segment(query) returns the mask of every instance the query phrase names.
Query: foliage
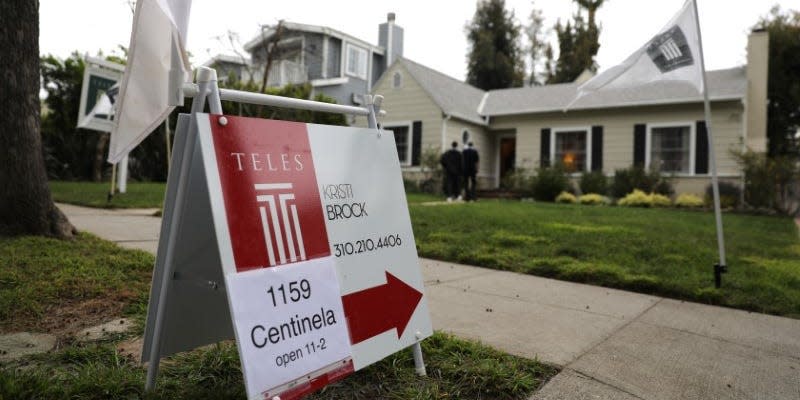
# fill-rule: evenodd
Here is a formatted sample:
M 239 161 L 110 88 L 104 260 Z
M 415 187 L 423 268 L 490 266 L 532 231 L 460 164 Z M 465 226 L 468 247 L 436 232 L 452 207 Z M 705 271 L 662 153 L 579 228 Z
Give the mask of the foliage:
M 638 189 L 634 189 L 633 191 L 619 200 L 617 204 L 620 206 L 629 207 L 653 207 L 653 200 L 652 196 Z
M 704 200 L 694 194 L 684 193 L 678 196 L 675 201 L 675 206 L 682 208 L 699 208 L 704 206 Z
M 570 204 L 575 204 L 577 203 L 577 199 L 575 195 L 571 193 L 564 191 L 563 191 L 555 198 L 555 202 L 557 203 Z
M 589 193 L 606 194 L 608 190 L 608 179 L 602 171 L 595 171 L 591 172 L 584 172 L 581 176 L 579 186 L 582 193 Z
M 532 196 L 532 191 L 535 178 L 528 169 L 520 167 L 516 167 L 509 173 L 504 176 L 501 183 L 501 188 L 514 192 L 524 197 Z
M 440 162 L 439 161 L 441 156 L 438 149 L 432 146 L 430 146 L 422 151 L 420 162 L 422 174 L 423 174 L 422 180 L 418 184 L 418 189 L 425 193 L 438 194 L 442 193 L 443 173 Z
M 596 12 L 606 0 L 576 0 L 580 7 L 579 11 L 574 15 L 572 20 L 563 25 L 560 20 L 556 23 L 555 28 L 559 44 L 559 57 L 555 63 L 554 70 L 551 74 L 551 79 L 546 83 L 564 83 L 573 82 L 584 70 L 597 71 L 595 57 L 599 49 L 599 39 L 600 29 L 597 25 L 595 18 Z M 588 17 L 588 22 L 584 20 L 581 10 L 587 11 Z
M 724 276 L 722 289 L 715 289 L 711 267 L 718 260 L 714 212 L 690 211 L 671 208 L 581 207 L 538 202 L 485 201 L 472 204 L 436 207 L 410 206 L 418 254 L 423 257 L 615 288 L 638 292 L 800 318 L 800 246 L 797 228 L 792 218 L 735 214 L 725 214 L 726 249 L 729 272 Z
M 672 205 L 670 198 L 664 195 L 656 193 L 651 193 L 650 196 L 652 200 L 652 205 L 655 207 L 671 207 Z
M 526 35 L 529 43 L 527 48 L 530 64 L 530 71 L 527 82 L 528 86 L 541 85 L 548 80 L 547 72 L 548 67 L 547 60 L 547 53 L 548 45 L 545 38 L 544 25 L 544 19 L 542 11 L 536 8 L 535 2 L 532 2 L 532 10 L 529 16 L 529 23 L 524 29 Z M 540 67 L 544 67 L 543 71 L 537 72 Z
M 733 152 L 734 156 L 742 168 L 745 176 L 744 195 L 744 200 L 747 206 L 764 209 L 771 209 L 783 214 L 794 215 L 800 211 L 800 165 L 794 157 L 788 156 L 780 156 L 768 157 L 764 154 L 751 151 Z
M 739 208 L 742 191 L 738 185 L 724 181 L 719 181 L 718 183 L 720 199 L 720 207 L 726 209 Z M 713 186 L 710 184 L 706 186 L 705 195 L 705 202 L 708 207 L 713 207 Z
M 579 203 L 585 205 L 602 205 L 609 204 L 610 200 L 606 197 L 602 195 L 595 193 L 590 193 L 582 195 L 578 198 Z
M 345 115 L 295 109 L 247 104 L 222 101 L 223 114 L 263 118 L 331 125 L 347 125 Z M 267 88 L 265 92 L 270 95 L 317 101 L 336 104 L 336 100 L 323 94 L 318 94 L 312 97 L 312 88 L 310 84 L 290 85 L 277 88 Z M 258 92 L 260 88 L 251 81 L 246 82 L 229 80 L 219 85 L 222 87 L 251 92 Z
M 776 5 L 767 17 L 762 18 L 756 25 L 755 29 L 763 29 L 769 33 L 768 98 L 768 152 L 770 156 L 789 155 L 800 155 L 800 144 L 794 135 L 800 128 L 800 11 L 790 10 L 782 10 Z
M 477 8 L 472 20 L 466 27 L 467 38 L 470 48 L 468 55 L 468 62 L 467 83 L 484 90 L 499 89 L 522 86 L 524 71 L 523 52 L 520 46 L 520 26 L 515 23 L 513 11 L 505 10 L 505 0 L 486 0 L 478 3 Z
M 533 196 L 536 200 L 552 202 L 561 192 L 570 190 L 569 178 L 561 166 L 557 166 L 536 169 L 537 173 L 533 180 Z
M 661 175 L 657 170 L 652 170 L 648 173 L 641 167 L 635 166 L 627 169 L 616 170 L 614 176 L 611 189 L 612 196 L 616 198 L 621 198 L 637 189 L 648 193 L 653 192 L 669 196 L 673 194 L 674 190 L 669 180 Z

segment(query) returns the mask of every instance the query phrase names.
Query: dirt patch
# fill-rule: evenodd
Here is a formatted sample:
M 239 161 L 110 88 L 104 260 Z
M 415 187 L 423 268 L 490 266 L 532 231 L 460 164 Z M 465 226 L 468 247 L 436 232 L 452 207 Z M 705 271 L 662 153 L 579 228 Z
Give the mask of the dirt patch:
M 139 363 L 141 359 L 142 351 L 144 341 L 145 340 L 141 337 L 136 338 L 124 341 L 117 344 L 117 352 L 120 357 L 134 363 Z
M 15 360 L 23 356 L 47 352 L 55 346 L 57 338 L 53 335 L 22 332 L 4 335 L 0 335 L 0 362 L 5 362 Z
M 38 332 L 45 332 L 62 338 L 73 335 L 85 328 L 97 325 L 110 320 L 122 314 L 124 307 L 131 302 L 129 297 L 122 294 L 114 298 L 101 298 L 78 301 L 74 300 L 65 301 L 58 305 L 51 306 L 46 309 L 42 317 L 30 316 L 23 316 L 13 319 L 1 328 L 3 332 L 17 332 L 21 331 Z

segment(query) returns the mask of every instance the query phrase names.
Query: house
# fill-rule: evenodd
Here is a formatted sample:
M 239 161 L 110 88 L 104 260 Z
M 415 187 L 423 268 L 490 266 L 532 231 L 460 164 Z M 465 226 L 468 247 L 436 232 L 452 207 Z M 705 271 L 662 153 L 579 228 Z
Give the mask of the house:
M 363 95 L 370 92 L 373 86 L 389 65 L 403 55 L 403 28 L 395 24 L 395 13 L 389 13 L 386 22 L 379 25 L 377 45 L 328 27 L 283 21 L 277 26 L 267 27 L 243 46 L 248 56 L 238 57 L 219 55 L 203 64 L 216 69 L 222 80 L 231 74 L 241 81 L 251 79 L 259 85 L 262 81 L 268 55 L 272 52 L 272 61 L 267 81 L 267 87 L 279 87 L 284 85 L 309 83 L 312 87 L 313 94 L 321 93 L 334 98 L 340 104 L 361 105 Z
M 381 125 L 395 132 L 398 154 L 406 177 L 412 179 L 420 177 L 422 153 L 429 151 L 440 153 L 454 141 L 461 143 L 473 141 L 481 156 L 478 177 L 479 187 L 496 188 L 507 175 L 516 169 L 533 170 L 559 161 L 577 177 L 584 171 L 600 171 L 612 177 L 615 170 L 637 165 L 657 169 L 664 175 L 672 176 L 675 191 L 701 194 L 710 182 L 709 145 L 707 139 L 702 96 L 688 83 L 674 81 L 653 83 L 626 90 L 606 90 L 583 96 L 565 112 L 565 107 L 575 98 L 579 84 L 573 83 L 484 91 L 400 56 L 373 87 L 372 92 L 385 96 L 383 104 L 388 113 Z M 766 151 L 768 37 L 766 32 L 753 32 L 748 39 L 747 66 L 707 72 L 712 114 L 711 122 L 720 179 L 741 185 L 744 176 L 730 151 L 748 148 L 758 151 Z M 362 118 L 357 123 L 366 125 Z

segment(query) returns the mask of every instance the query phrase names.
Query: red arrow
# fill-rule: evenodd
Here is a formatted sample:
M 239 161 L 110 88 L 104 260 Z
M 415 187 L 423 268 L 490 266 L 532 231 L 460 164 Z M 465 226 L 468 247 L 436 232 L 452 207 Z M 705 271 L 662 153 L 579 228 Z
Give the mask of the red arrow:
M 422 297 L 422 293 L 418 291 L 413 287 L 408 285 L 388 272 L 386 272 L 386 284 L 351 293 L 342 297 L 343 305 L 349 329 L 352 344 L 356 344 L 396 327 L 398 338 L 401 337 L 411 317 Z

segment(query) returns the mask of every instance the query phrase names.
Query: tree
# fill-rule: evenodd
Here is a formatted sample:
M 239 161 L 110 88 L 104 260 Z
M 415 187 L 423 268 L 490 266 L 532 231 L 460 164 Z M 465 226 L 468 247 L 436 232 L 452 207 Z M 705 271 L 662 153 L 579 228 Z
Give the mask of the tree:
M 40 134 L 39 65 L 39 25 L 38 2 L 26 0 L 5 0 L 0 3 L 0 15 L 4 16 L 0 29 L 0 93 L 0 121 L 3 131 L 0 135 L 0 180 L 0 235 L 41 235 L 62 238 L 71 238 L 75 233 L 75 228 L 53 203 L 47 181 Z
M 766 30 L 769 34 L 768 109 L 768 156 L 775 157 L 784 155 L 795 156 L 800 155 L 800 144 L 795 136 L 796 132 L 800 129 L 800 12 L 789 10 L 784 12 L 776 5 L 767 17 L 762 18 L 754 28 Z
M 522 86 L 524 71 L 524 65 L 520 43 L 520 27 L 514 21 L 514 13 L 506 10 L 504 0 L 486 0 L 478 3 L 475 14 L 470 24 L 466 28 L 467 37 L 470 47 L 468 55 L 468 67 L 467 82 L 472 85 L 485 90 Z
M 544 18 L 541 10 L 537 9 L 534 2 L 533 8 L 529 17 L 529 25 L 524 29 L 529 41 L 528 49 L 531 65 L 528 81 L 528 86 L 539 85 L 547 79 L 549 66 L 545 65 L 548 45 L 545 39 L 544 24 Z M 536 71 L 544 64 L 545 71 L 540 73 Z M 541 59 L 545 56 L 545 60 Z M 550 51 L 552 54 L 552 47 Z
M 558 21 L 555 27 L 559 44 L 559 55 L 552 74 L 552 79 L 547 83 L 560 83 L 573 82 L 584 70 L 596 71 L 597 67 L 595 57 L 600 48 L 599 41 L 600 30 L 595 19 L 596 12 L 606 0 L 574 0 L 578 3 L 579 8 L 572 20 L 563 25 Z M 588 23 L 583 18 L 582 11 L 588 11 Z

